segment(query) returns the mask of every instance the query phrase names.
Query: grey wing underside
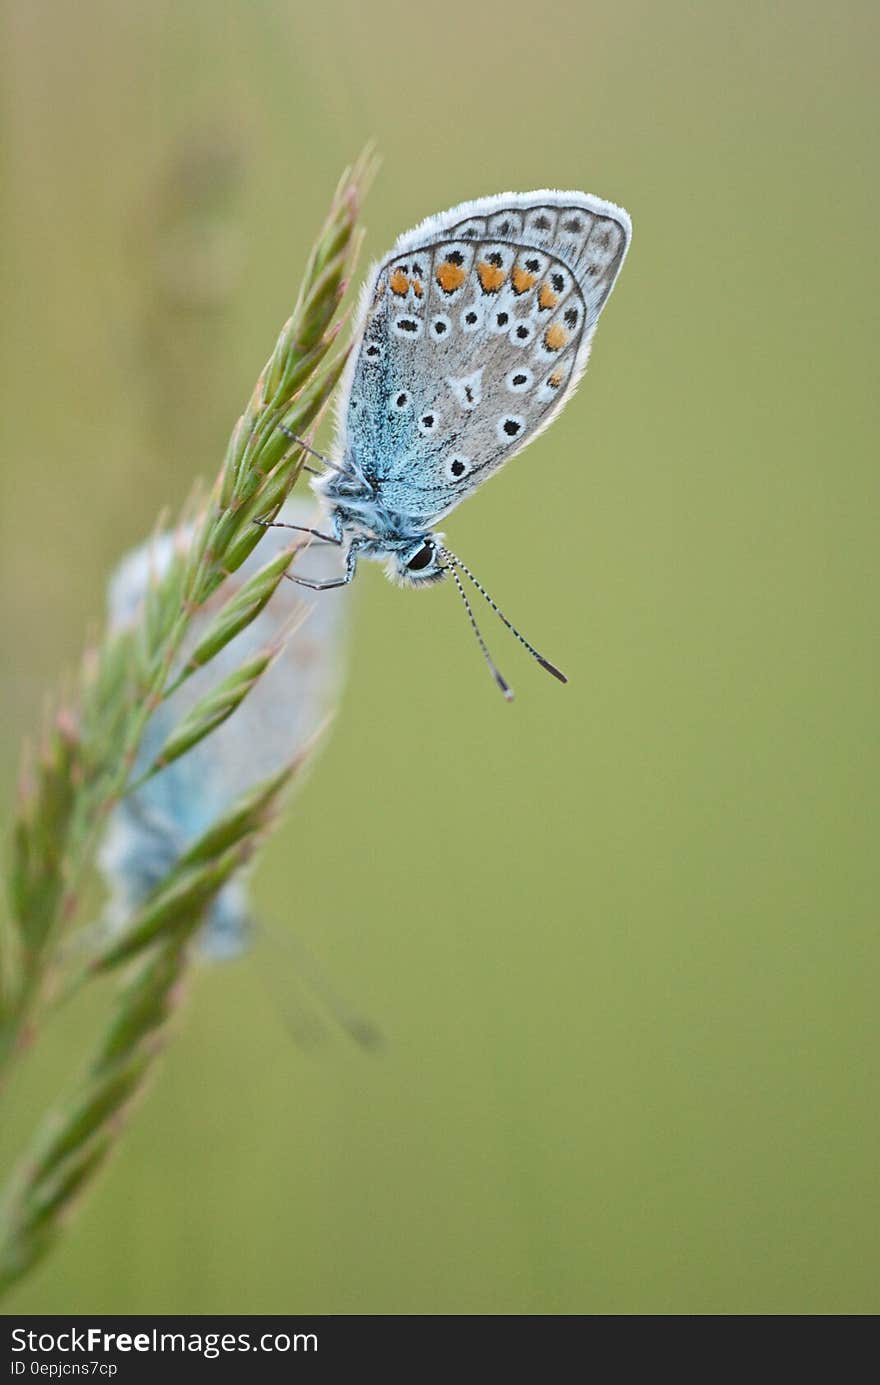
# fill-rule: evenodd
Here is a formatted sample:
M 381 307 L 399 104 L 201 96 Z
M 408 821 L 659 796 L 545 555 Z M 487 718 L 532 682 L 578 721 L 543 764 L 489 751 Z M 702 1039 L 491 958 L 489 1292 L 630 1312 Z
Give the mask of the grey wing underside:
M 550 192 L 488 199 L 433 218 L 403 237 L 367 285 L 363 334 L 343 402 L 345 455 L 377 486 L 387 507 L 417 522 L 433 522 L 526 445 L 555 417 L 585 369 L 596 324 L 623 262 L 630 236 L 629 217 L 619 209 L 583 194 Z

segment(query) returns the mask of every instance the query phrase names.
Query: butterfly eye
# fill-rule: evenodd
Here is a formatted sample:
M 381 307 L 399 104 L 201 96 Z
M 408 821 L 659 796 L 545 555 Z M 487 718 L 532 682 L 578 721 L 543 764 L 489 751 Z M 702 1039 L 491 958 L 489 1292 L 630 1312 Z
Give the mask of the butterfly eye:
M 456 481 L 460 480 L 470 472 L 471 468 L 471 463 L 468 458 L 458 455 L 454 455 L 448 459 L 445 465 L 445 470 L 448 478 Z
M 420 571 L 427 567 L 433 560 L 435 551 L 434 544 L 430 541 L 426 541 L 422 546 L 408 562 L 406 565 L 408 570 L 415 571 Z

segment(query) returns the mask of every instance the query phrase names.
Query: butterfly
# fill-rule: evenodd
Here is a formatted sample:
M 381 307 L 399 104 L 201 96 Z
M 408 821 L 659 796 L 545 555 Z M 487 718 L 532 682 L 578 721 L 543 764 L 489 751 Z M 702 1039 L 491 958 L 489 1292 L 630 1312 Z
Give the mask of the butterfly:
M 508 700 L 513 693 L 489 654 L 461 577 L 467 578 L 541 666 L 564 683 L 566 677 L 537 651 L 508 620 L 467 566 L 447 547 L 433 526 L 549 425 L 573 393 L 585 369 L 598 319 L 621 269 L 631 237 L 631 220 L 623 209 L 586 193 L 543 190 L 523 194 L 507 193 L 465 203 L 426 220 L 399 238 L 389 256 L 372 269 L 361 296 L 353 351 L 341 384 L 335 461 L 319 456 L 328 468 L 311 482 L 326 515 L 329 533 L 315 527 L 310 533 L 345 550 L 344 574 L 321 583 L 290 573 L 291 579 L 316 591 L 348 584 L 354 577 L 359 556 L 384 561 L 389 578 L 407 586 L 426 586 L 452 576 L 493 677 Z
M 124 929 L 153 889 L 160 884 L 181 856 L 241 798 L 278 770 L 279 765 L 308 754 L 338 692 L 347 621 L 346 603 L 310 601 L 287 588 L 213 658 L 160 703 L 147 723 L 132 774 L 136 782 L 159 757 L 170 734 L 207 692 L 254 654 L 277 642 L 279 653 L 236 712 L 185 754 L 129 792 L 113 809 L 98 862 L 111 892 L 106 923 L 112 934 Z M 166 574 L 177 551 L 193 542 L 192 528 L 164 532 L 127 555 L 112 578 L 109 593 L 110 626 L 115 632 L 131 627 L 139 617 L 152 582 Z M 237 874 L 224 886 L 211 907 L 199 940 L 201 953 L 216 959 L 237 955 L 249 940 L 251 911 L 243 878 Z M 280 552 L 286 523 L 225 582 L 224 597 L 232 597 L 266 560 L 265 546 Z M 216 616 L 216 604 L 209 603 L 196 613 L 178 662 L 181 669 Z M 306 525 L 314 509 L 308 502 L 290 499 L 279 516 L 293 527 Z M 321 572 L 333 572 L 329 549 L 318 557 Z

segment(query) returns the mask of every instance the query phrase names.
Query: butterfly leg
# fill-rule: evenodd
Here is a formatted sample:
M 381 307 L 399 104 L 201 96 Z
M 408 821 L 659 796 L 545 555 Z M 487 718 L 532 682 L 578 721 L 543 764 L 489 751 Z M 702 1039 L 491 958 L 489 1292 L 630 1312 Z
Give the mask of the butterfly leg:
M 284 574 L 287 579 L 301 586 L 314 591 L 324 591 L 348 585 L 352 581 L 355 574 L 357 562 L 357 545 L 354 541 L 349 549 L 346 560 L 346 569 L 344 575 L 340 577 L 321 581 L 314 581 L 300 577 L 293 573 L 288 572 Z
M 322 462 L 324 466 L 331 470 L 344 474 L 348 474 L 348 469 L 331 460 L 315 449 L 299 435 L 280 422 L 276 425 L 279 432 L 293 442 L 309 455 Z M 303 469 L 314 474 L 321 474 L 312 467 L 303 464 Z
M 334 533 L 326 534 L 312 527 L 293 524 L 285 522 L 255 519 L 253 523 L 261 527 L 280 527 L 309 534 L 318 539 L 336 545 L 341 545 L 343 541 L 342 536 L 342 526 L 338 516 L 334 516 L 333 523 Z

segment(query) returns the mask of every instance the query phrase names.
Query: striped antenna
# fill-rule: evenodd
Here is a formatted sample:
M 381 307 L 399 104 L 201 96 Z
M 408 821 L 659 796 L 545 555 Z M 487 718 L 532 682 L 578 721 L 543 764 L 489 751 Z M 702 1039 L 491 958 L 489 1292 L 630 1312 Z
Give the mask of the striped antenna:
M 475 619 L 472 607 L 456 570 L 456 562 L 452 554 L 444 548 L 441 552 L 448 564 L 448 570 L 451 574 L 467 611 L 472 628 L 491 672 L 497 684 L 507 701 L 512 701 L 514 695 L 512 690 L 498 669 L 493 660 Z
M 503 623 L 539 664 L 543 668 L 562 683 L 567 683 L 567 678 L 560 670 L 543 656 L 521 633 L 504 614 L 486 590 L 466 565 L 448 549 L 442 548 L 441 555 L 449 565 L 449 569 L 453 574 L 471 618 L 471 622 L 495 676 L 507 696 L 512 697 L 512 694 L 495 668 L 477 627 L 469 603 L 457 576 L 456 569 L 460 569 L 484 598 Z

